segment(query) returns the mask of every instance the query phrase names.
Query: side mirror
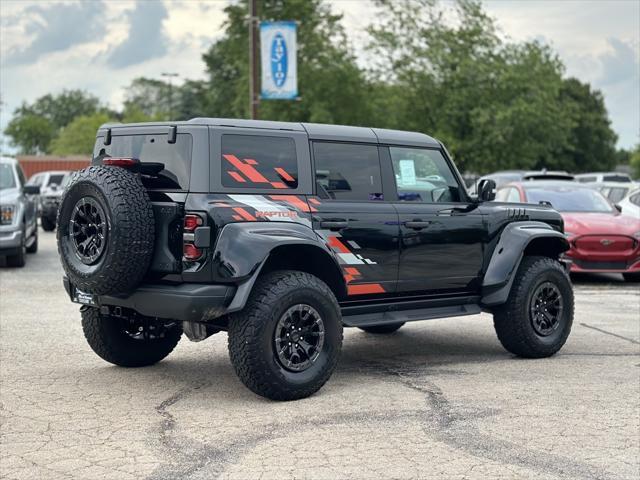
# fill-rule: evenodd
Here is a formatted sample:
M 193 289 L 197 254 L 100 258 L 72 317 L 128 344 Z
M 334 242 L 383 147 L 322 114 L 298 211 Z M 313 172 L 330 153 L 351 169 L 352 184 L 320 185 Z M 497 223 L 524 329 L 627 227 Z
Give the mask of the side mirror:
M 23 191 L 25 194 L 32 195 L 38 195 L 40 192 L 40 186 L 38 185 L 26 185 L 23 187 Z
M 484 179 L 479 182 L 477 192 L 477 197 L 479 202 L 492 201 L 496 198 L 496 182 L 490 179 Z
M 622 213 L 622 206 L 618 204 L 615 204 L 614 206 L 619 213 Z

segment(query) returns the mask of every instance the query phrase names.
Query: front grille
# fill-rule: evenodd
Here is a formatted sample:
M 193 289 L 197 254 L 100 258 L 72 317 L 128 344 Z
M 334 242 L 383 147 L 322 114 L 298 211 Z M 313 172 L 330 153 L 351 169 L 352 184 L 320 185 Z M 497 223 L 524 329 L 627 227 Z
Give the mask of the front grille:
M 595 270 L 621 270 L 627 268 L 627 262 L 600 262 L 594 261 L 572 260 L 579 267 L 584 269 Z
M 635 240 L 629 236 L 619 235 L 586 235 L 578 238 L 575 242 L 575 246 L 580 250 L 584 252 L 604 253 L 619 252 L 623 252 L 631 250 L 635 247 Z

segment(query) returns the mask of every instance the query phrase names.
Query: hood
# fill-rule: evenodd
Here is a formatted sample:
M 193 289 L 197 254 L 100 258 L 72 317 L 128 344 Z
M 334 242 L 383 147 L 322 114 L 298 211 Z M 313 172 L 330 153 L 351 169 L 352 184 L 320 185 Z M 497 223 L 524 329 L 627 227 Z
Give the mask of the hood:
M 16 204 L 21 194 L 21 190 L 18 188 L 11 188 L 9 189 L 4 189 L 0 190 L 0 204 L 4 205 L 5 204 Z
M 636 218 L 617 213 L 561 213 L 565 223 L 565 232 L 569 232 L 582 235 L 588 234 L 625 235 L 633 236 L 635 233 L 640 231 L 640 220 Z

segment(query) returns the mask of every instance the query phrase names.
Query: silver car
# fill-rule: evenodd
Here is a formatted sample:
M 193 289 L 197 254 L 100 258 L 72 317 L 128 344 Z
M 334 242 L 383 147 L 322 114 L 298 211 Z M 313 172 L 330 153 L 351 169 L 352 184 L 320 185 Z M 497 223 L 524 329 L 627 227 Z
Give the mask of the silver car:
M 7 266 L 20 267 L 25 266 L 26 253 L 36 253 L 38 246 L 37 211 L 36 197 L 39 193 L 39 186 L 26 186 L 23 172 L 16 159 L 5 157 L 0 157 L 0 256 L 6 257 Z

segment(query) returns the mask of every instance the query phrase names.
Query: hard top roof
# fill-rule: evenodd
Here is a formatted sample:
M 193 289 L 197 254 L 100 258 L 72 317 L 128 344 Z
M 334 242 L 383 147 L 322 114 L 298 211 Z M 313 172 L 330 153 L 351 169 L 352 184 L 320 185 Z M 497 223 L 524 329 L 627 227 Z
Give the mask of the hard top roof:
M 165 127 L 187 125 L 197 125 L 278 130 L 306 132 L 310 139 L 317 139 L 341 141 L 349 141 L 365 143 L 379 143 L 388 144 L 439 147 L 439 142 L 433 138 L 423 133 L 364 127 L 324 124 L 241 119 L 207 118 L 201 117 L 186 121 L 170 122 L 155 122 L 126 124 L 110 123 L 102 125 L 99 129 L 130 127 L 142 127 L 161 126 Z

